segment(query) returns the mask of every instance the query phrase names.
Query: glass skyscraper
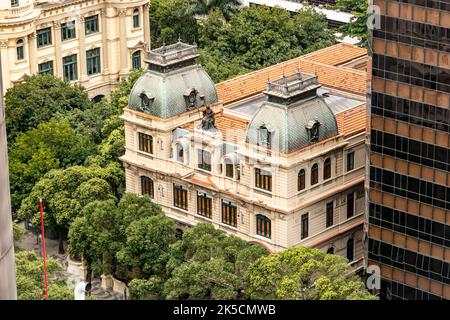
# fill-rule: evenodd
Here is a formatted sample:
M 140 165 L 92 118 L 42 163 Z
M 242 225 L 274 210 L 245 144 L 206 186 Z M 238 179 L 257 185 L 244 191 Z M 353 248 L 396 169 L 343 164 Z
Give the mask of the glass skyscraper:
M 370 169 L 367 229 L 368 265 L 380 265 L 382 279 L 380 297 L 386 299 L 450 299 L 450 109 L 450 0 L 374 0 L 372 4 L 380 8 L 379 25 L 372 30 L 371 50 L 372 54 L 372 79 L 370 101 Z

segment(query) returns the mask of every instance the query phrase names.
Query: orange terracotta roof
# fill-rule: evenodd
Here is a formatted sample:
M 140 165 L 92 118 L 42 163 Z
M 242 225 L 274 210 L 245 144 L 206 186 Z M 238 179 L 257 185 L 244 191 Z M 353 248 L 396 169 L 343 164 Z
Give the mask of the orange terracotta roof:
M 365 131 L 366 125 L 366 105 L 362 103 L 362 105 L 340 113 L 336 115 L 337 125 L 338 123 L 338 129 L 339 133 L 347 137 L 361 132 Z
M 352 45 L 341 43 L 335 45 L 318 50 L 308 54 L 302 56 L 302 59 L 326 64 L 335 66 L 341 64 L 348 62 L 357 58 L 368 54 L 366 49 L 362 48 Z

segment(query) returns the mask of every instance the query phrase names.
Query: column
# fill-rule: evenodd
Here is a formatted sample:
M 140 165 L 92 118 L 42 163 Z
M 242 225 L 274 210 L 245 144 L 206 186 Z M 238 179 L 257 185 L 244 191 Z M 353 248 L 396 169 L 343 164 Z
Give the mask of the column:
M 104 77 L 104 80 L 109 80 L 109 56 L 108 43 L 108 39 L 107 20 L 106 22 L 107 16 L 106 17 L 107 12 L 108 11 L 104 8 L 100 11 L 102 30 L 101 29 L 102 35 L 102 42 L 101 55 L 102 73 Z
M 37 58 L 37 49 L 36 38 L 36 34 L 37 33 L 33 32 L 32 33 L 28 35 L 27 39 L 28 45 L 28 56 L 29 60 L 30 74 L 36 74 L 38 71 L 38 66 L 37 68 L 38 63 Z
M 79 80 L 82 82 L 88 81 L 87 70 L 86 57 L 86 53 L 85 32 L 85 19 L 84 17 L 80 17 L 79 37 L 79 50 L 78 59 L 79 69 L 78 67 L 79 73 Z
M 8 46 L 9 40 L 7 39 L 4 39 L 0 40 L 0 51 L 2 79 L 2 86 L 3 94 L 5 93 L 7 89 L 11 86 L 10 81 L 9 68 L 10 64 L 9 59 Z
M 144 24 L 143 22 L 144 32 L 144 41 L 146 45 L 145 50 L 145 51 L 149 51 L 151 47 L 150 27 L 149 12 L 150 3 L 148 1 L 143 7 L 143 16 Z
M 53 62 L 55 75 L 56 76 L 60 78 L 63 78 L 62 55 L 62 49 L 61 28 L 61 23 L 57 22 L 54 22 L 55 42 L 55 58 Z
M 120 49 L 120 70 L 119 75 L 120 77 L 128 75 L 129 71 L 128 62 L 128 50 L 126 34 L 126 29 L 127 31 L 126 24 L 126 9 L 118 9 L 118 15 L 120 20 L 119 24 L 120 34 L 120 39 L 119 43 Z

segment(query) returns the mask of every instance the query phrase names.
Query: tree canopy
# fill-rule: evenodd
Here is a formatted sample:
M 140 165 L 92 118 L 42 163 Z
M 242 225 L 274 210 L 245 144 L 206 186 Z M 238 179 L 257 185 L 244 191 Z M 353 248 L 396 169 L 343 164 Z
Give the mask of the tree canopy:
M 37 256 L 35 252 L 29 251 L 21 251 L 16 253 L 15 261 L 16 269 L 16 274 L 17 296 L 18 300 L 40 300 L 39 292 L 40 294 L 42 292 L 45 298 L 44 287 L 44 276 L 43 259 Z M 69 288 L 66 283 L 66 279 L 62 274 L 63 266 L 52 258 L 47 258 L 47 266 L 49 297 L 50 300 L 74 300 L 74 295 L 72 289 Z
M 46 74 L 38 74 L 30 76 L 26 75 L 23 82 L 19 83 L 8 89 L 5 95 L 5 107 L 7 131 L 9 141 L 13 141 L 19 134 L 27 131 L 31 128 L 37 127 L 40 123 L 48 121 L 58 114 L 64 114 L 69 111 L 75 109 L 85 110 L 90 104 L 90 102 L 86 91 L 83 87 L 70 84 L 52 75 Z
M 337 255 L 326 253 L 318 249 L 306 247 L 293 247 L 278 253 L 265 256 L 256 261 L 247 271 L 245 275 L 246 283 L 246 291 L 251 299 L 276 299 L 299 300 L 371 300 L 377 298 L 368 292 L 360 278 L 354 274 L 346 259 Z
M 367 24 L 369 19 L 368 6 L 368 0 L 336 0 L 335 7 L 341 9 L 351 12 L 354 16 L 349 23 L 342 25 L 339 29 L 343 34 L 348 36 L 360 38 L 361 40 L 359 45 L 363 47 L 367 47 L 368 43 L 368 28 Z

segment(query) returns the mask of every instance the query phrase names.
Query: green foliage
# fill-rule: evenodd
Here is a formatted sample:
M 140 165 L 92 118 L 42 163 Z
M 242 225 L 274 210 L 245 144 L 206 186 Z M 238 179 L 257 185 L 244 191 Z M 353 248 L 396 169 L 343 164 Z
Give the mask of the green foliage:
M 262 257 L 247 269 L 245 276 L 247 294 L 253 299 L 322 300 L 372 300 L 377 298 L 367 291 L 363 283 L 358 276 L 354 274 L 346 259 L 336 255 L 327 254 L 318 249 L 306 247 L 293 247 L 278 253 Z
M 171 249 L 170 258 L 167 264 L 167 269 L 171 276 L 164 285 L 164 293 L 167 299 L 240 299 L 245 298 L 242 275 L 254 260 L 268 253 L 265 249 L 257 245 L 249 244 L 243 240 L 234 236 L 228 236 L 223 231 L 215 229 L 212 224 L 201 223 L 187 230 L 182 239 L 174 244 Z
M 198 38 L 198 28 L 196 20 L 193 17 L 191 5 L 188 0 L 152 0 L 152 5 L 150 9 L 150 17 L 152 33 L 151 34 L 152 47 L 161 47 L 164 43 L 168 44 L 175 43 L 178 39 L 179 35 L 183 42 L 192 43 Z
M 58 121 L 53 118 L 50 122 L 40 124 L 39 126 L 19 135 L 10 150 L 9 158 L 12 205 L 14 212 L 19 207 L 22 200 L 31 190 L 36 182 L 52 169 L 62 168 L 83 163 L 87 156 L 95 152 L 95 148 L 89 136 L 80 135 L 73 130 L 67 120 Z
M 228 20 L 233 14 L 238 12 L 239 7 L 241 4 L 241 0 L 190 0 L 191 8 L 192 13 L 200 15 L 205 15 L 209 13 L 212 9 L 220 11 Z
M 52 75 L 46 74 L 38 74 L 31 76 L 25 76 L 24 81 L 7 90 L 5 97 L 5 103 L 6 121 L 8 136 L 8 140 L 12 142 L 19 134 L 27 131 L 31 128 L 35 128 L 41 123 L 49 120 L 58 114 L 64 114 L 71 110 L 76 109 L 85 110 L 90 104 L 87 93 L 83 87 L 71 85 Z
M 53 170 L 46 174 L 33 188 L 31 192 L 23 201 L 18 213 L 19 218 L 31 218 L 34 225 L 39 225 L 39 198 L 42 198 L 45 206 L 45 219 L 46 227 L 62 235 L 66 233 L 71 222 L 78 216 L 85 205 L 96 200 L 101 200 L 116 199 L 112 191 L 117 189 L 117 184 L 120 183 L 115 175 L 116 171 L 114 163 L 104 168 L 75 166 L 67 169 Z
M 269 66 L 333 44 L 335 39 L 332 31 L 328 29 L 325 15 L 316 13 L 312 6 L 306 6 L 293 16 L 286 10 L 277 7 L 273 8 L 262 6 L 251 6 L 243 8 L 238 14 L 233 15 L 229 21 L 224 18 L 220 11 L 214 10 L 209 13 L 208 17 L 202 24 L 200 31 L 200 46 L 203 50 L 201 60 L 206 70 L 216 83 L 239 74 Z
M 367 22 L 369 18 L 368 7 L 368 0 L 336 0 L 336 8 L 344 9 L 351 12 L 354 16 L 350 22 L 340 27 L 340 31 L 345 35 L 353 37 L 357 37 L 361 39 L 359 45 L 363 47 L 367 47 L 368 43 L 368 31 Z
M 161 279 L 157 276 L 153 276 L 148 279 L 133 279 L 128 285 L 130 293 L 130 300 L 157 300 L 162 298 L 161 294 L 162 290 L 162 283 Z
M 73 256 L 82 257 L 91 264 L 94 271 L 101 273 L 112 273 L 121 278 L 127 278 L 129 273 L 133 272 L 133 269 L 144 270 L 148 272 L 159 264 L 158 259 L 163 259 L 159 257 L 159 252 L 173 242 L 175 233 L 172 221 L 162 215 L 160 207 L 152 202 L 149 197 L 144 197 L 129 193 L 125 193 L 117 206 L 114 200 L 92 201 L 84 207 L 79 216 L 75 218 L 70 227 L 68 236 L 69 242 L 69 251 Z M 119 265 L 117 258 L 119 251 L 123 265 Z M 152 256 L 156 260 L 146 262 L 147 255 Z
M 111 95 L 111 105 L 116 115 L 120 115 L 123 113 L 123 109 L 127 106 L 128 102 L 128 98 L 132 88 L 139 77 L 142 75 L 143 71 L 142 69 L 133 69 L 127 78 L 120 81 L 112 92 Z M 152 4 L 153 7 L 153 1 Z M 153 30 L 153 24 L 152 27 Z
M 39 292 L 44 292 L 44 277 L 43 260 L 31 251 L 21 251 L 16 253 L 16 272 L 17 294 L 19 300 L 40 300 Z M 65 278 L 62 276 L 63 266 L 58 263 L 53 259 L 48 257 L 47 260 L 47 269 L 49 285 L 49 300 L 73 300 L 74 298 L 73 291 L 66 286 Z
M 23 237 L 27 232 L 26 229 L 25 229 L 19 225 L 15 223 L 12 224 L 13 228 L 13 233 L 14 243 L 20 242 Z

